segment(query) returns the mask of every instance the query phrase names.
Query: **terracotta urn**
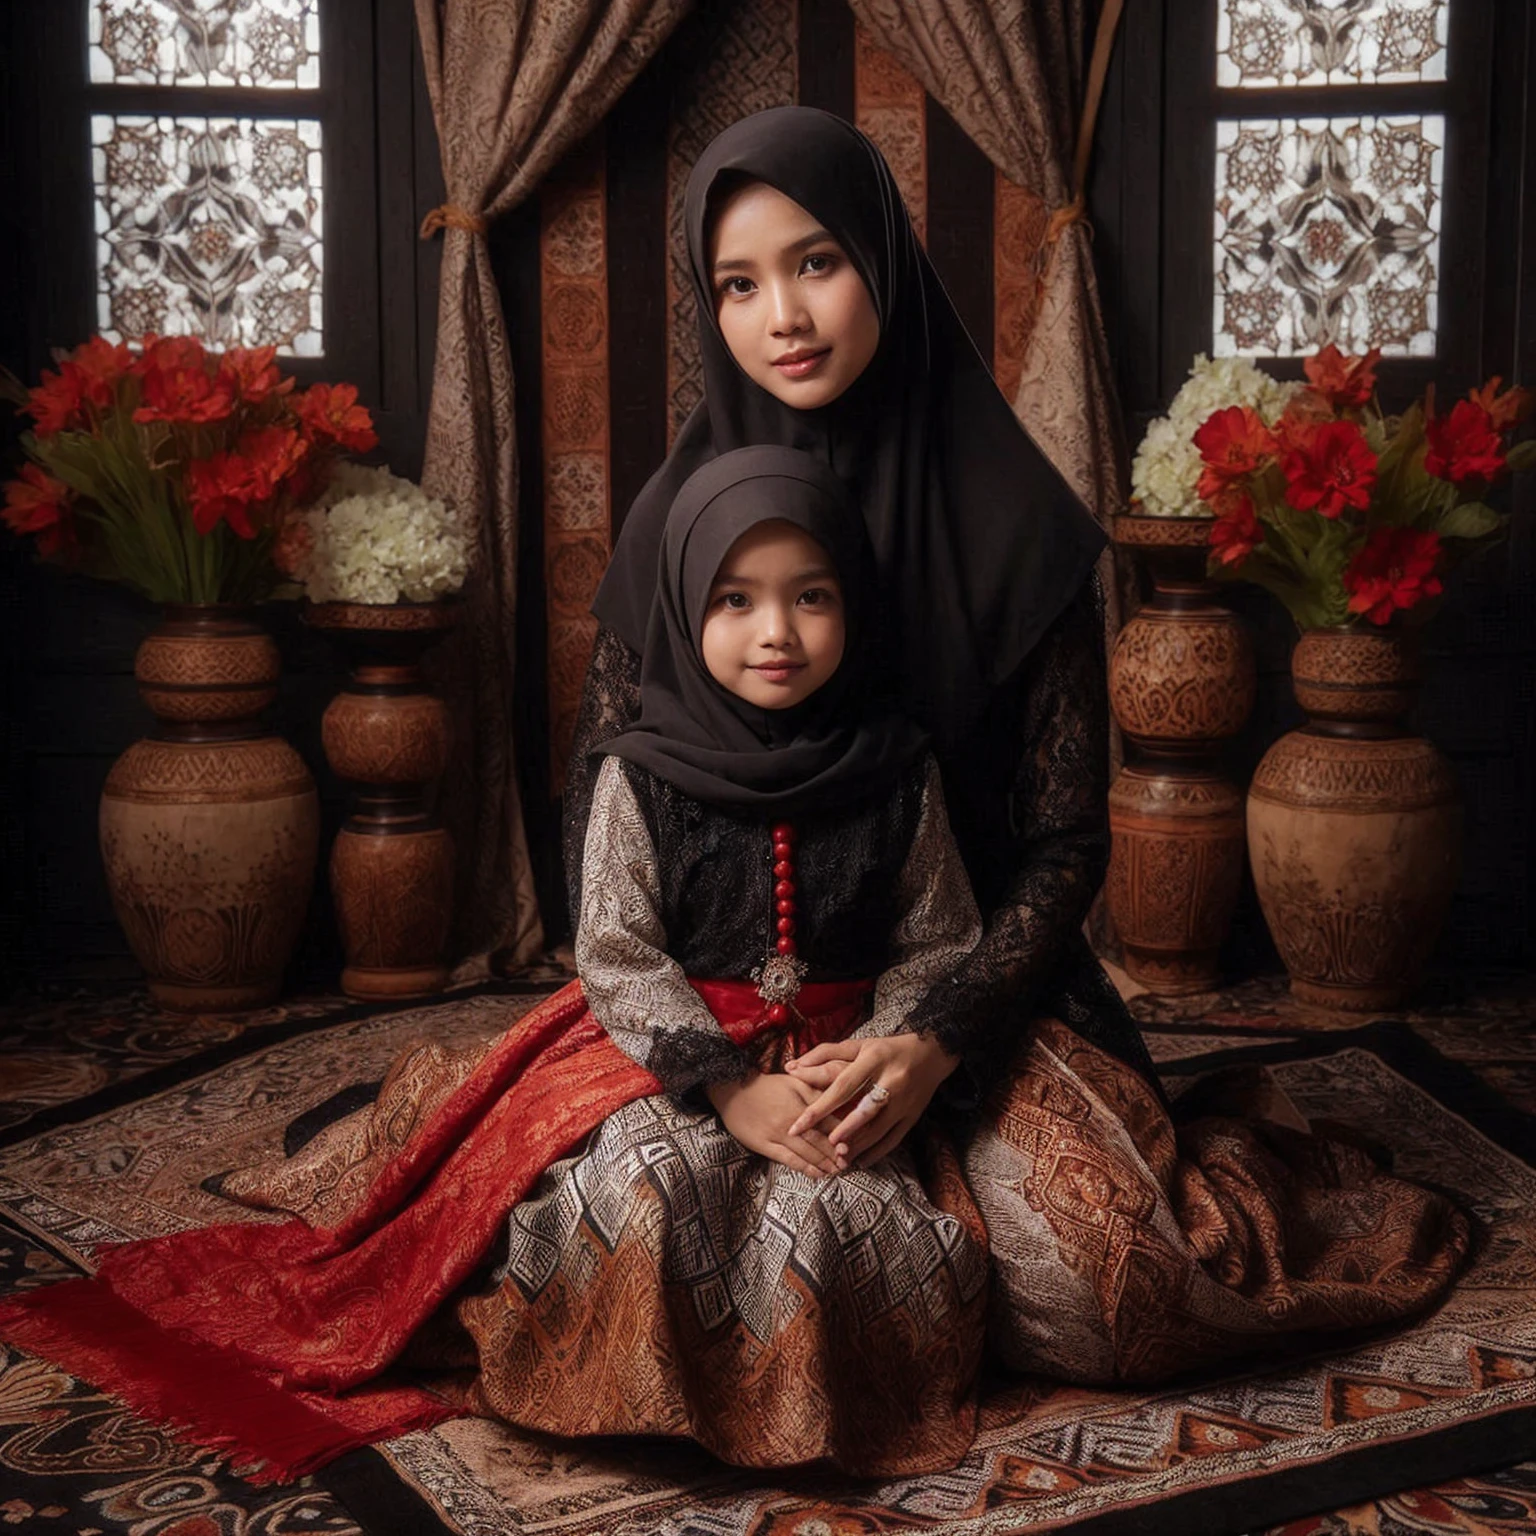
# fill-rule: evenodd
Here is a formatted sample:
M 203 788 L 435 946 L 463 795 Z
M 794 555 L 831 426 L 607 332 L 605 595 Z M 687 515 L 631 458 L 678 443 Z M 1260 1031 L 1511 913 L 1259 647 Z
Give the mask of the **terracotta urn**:
M 1292 673 L 1298 703 L 1308 714 L 1308 724 L 1276 741 L 1257 768 L 1249 793 L 1247 819 L 1250 856 L 1263 912 L 1299 999 L 1326 1008 L 1370 1012 L 1394 1007 L 1412 991 L 1438 935 L 1459 875 L 1462 815 L 1451 767 L 1433 745 L 1403 724 L 1421 678 L 1415 648 L 1407 635 L 1364 627 L 1305 632 L 1293 652 Z
M 1175 995 L 1211 990 L 1219 983 L 1218 954 L 1231 924 L 1242 873 L 1244 834 L 1241 792 L 1220 766 L 1221 746 L 1241 729 L 1254 704 L 1256 674 L 1251 645 L 1240 619 L 1219 603 L 1205 570 L 1210 521 L 1125 514 L 1114 518 L 1113 537 L 1119 545 L 1139 551 L 1151 574 L 1154 595 L 1120 631 L 1109 662 L 1110 704 L 1132 751 L 1111 788 L 1109 802 L 1112 844 L 1105 896 L 1123 946 L 1126 971 L 1156 994 Z
M 457 609 L 449 602 L 382 605 L 336 602 L 308 605 L 305 619 L 336 642 L 351 662 L 350 680 L 327 709 L 322 722 L 322 744 L 333 771 L 354 785 L 353 805 L 331 851 L 330 879 L 345 952 L 342 987 L 350 996 L 388 998 L 431 994 L 442 989 L 448 979 L 447 950 L 453 903 L 454 854 L 450 836 L 428 805 L 427 791 L 446 766 L 450 741 L 447 705 L 428 689 L 419 668 L 424 655 L 452 627 Z
M 314 779 L 294 749 L 264 728 L 259 716 L 275 697 L 280 662 L 275 644 L 246 609 L 208 605 L 165 608 L 163 621 L 139 647 L 134 669 L 141 695 L 158 719 L 152 735 L 129 748 L 109 773 L 100 806 L 100 845 L 113 906 L 159 1004 L 181 1011 L 236 1011 L 261 1006 L 276 997 L 307 909 L 318 847 L 319 815 Z

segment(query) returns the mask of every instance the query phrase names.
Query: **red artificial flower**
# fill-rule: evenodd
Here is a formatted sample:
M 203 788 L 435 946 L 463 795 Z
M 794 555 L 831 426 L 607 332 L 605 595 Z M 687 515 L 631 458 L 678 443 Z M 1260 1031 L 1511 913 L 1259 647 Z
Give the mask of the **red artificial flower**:
M 295 430 L 289 427 L 267 426 L 243 433 L 234 452 L 220 452 L 188 465 L 186 484 L 194 525 L 199 533 L 207 536 L 222 519 L 242 540 L 256 537 L 257 528 L 252 512 L 271 500 L 283 486 L 283 482 L 302 464 L 309 447 Z
M 1304 361 L 1304 369 L 1311 388 L 1335 407 L 1358 408 L 1369 402 L 1376 388 L 1376 370 L 1381 354 L 1380 348 L 1373 348 L 1361 357 L 1352 358 L 1344 356 L 1335 344 L 1329 343 Z
M 219 374 L 232 385 L 237 396 L 246 403 L 258 404 L 275 395 L 287 394 L 293 387 L 293 379 L 283 379 L 274 361 L 276 349 L 273 345 L 254 349 L 233 348 L 224 352 L 219 359 Z
M 1373 529 L 1344 572 L 1343 583 L 1349 596 L 1348 611 L 1364 615 L 1372 624 L 1385 625 L 1395 612 L 1409 610 L 1424 600 L 1439 595 L 1443 586 L 1434 573 L 1441 555 L 1441 541 L 1436 533 L 1405 528 L 1381 527 Z
M 300 517 L 290 517 L 285 522 L 272 550 L 273 563 L 280 572 L 293 579 L 298 579 L 300 571 L 314 550 L 314 537 L 307 523 Z
M 7 483 L 4 509 L 0 517 L 16 534 L 36 534 L 39 552 L 46 556 L 54 554 L 73 540 L 73 528 L 70 513 L 71 494 L 69 488 L 35 464 L 27 463 L 20 470 L 20 478 Z
M 1209 536 L 1213 558 L 1223 565 L 1236 565 L 1245 560 L 1263 540 L 1263 529 L 1256 515 L 1251 497 L 1239 493 L 1230 497 L 1222 514 L 1213 521 Z
M 78 428 L 84 424 L 84 399 L 81 375 L 65 365 L 56 373 L 46 369 L 42 371 L 40 383 L 28 392 L 27 403 L 22 409 L 33 417 L 37 437 L 46 438 L 61 430 Z
M 201 343 L 192 337 L 149 339 L 137 368 L 142 378 L 141 404 L 134 414 L 135 422 L 161 421 L 200 424 L 223 420 L 232 415 L 236 402 L 235 382 L 218 369 L 209 368 L 209 359 Z
M 1505 432 L 1525 418 L 1536 401 L 1536 393 L 1530 389 L 1513 387 L 1499 394 L 1500 376 L 1494 376 L 1480 389 L 1470 390 L 1468 399 L 1486 412 L 1493 427 L 1500 432 Z
M 1431 416 L 1424 425 L 1428 444 L 1424 464 L 1428 473 L 1459 485 L 1472 481 L 1493 481 L 1502 474 L 1506 466 L 1502 439 L 1488 410 L 1476 398 L 1457 402 L 1447 417 Z
M 1311 424 L 1296 422 L 1289 431 L 1282 466 L 1287 482 L 1287 501 L 1298 510 L 1315 509 L 1321 516 L 1337 519 L 1348 506 L 1362 511 L 1368 507 L 1377 477 L 1377 459 L 1354 421 L 1337 420 Z
M 1214 504 L 1226 490 L 1258 469 L 1276 454 L 1277 447 L 1275 438 L 1256 411 L 1244 406 L 1232 406 L 1212 413 L 1194 434 L 1193 441 L 1201 453 L 1204 465 L 1196 490 L 1203 499 Z
M 132 370 L 135 361 L 131 350 L 126 344 L 109 342 L 104 338 L 96 335 L 77 347 L 64 366 L 76 370 L 84 385 L 87 399 L 94 405 L 105 406 L 111 403 L 117 383 Z
M 366 452 L 376 446 L 378 441 L 369 411 L 357 403 L 358 391 L 354 385 L 316 383 L 297 400 L 298 415 L 318 443 L 333 443 L 348 452 Z
M 88 425 L 86 406 L 101 408 L 112 403 L 117 382 L 132 366 L 132 354 L 126 346 L 110 343 L 99 337 L 93 337 L 61 361 L 58 372 L 43 370 L 40 384 L 29 392 L 25 411 L 34 417 L 38 437 L 47 437 L 60 430 L 75 429 Z

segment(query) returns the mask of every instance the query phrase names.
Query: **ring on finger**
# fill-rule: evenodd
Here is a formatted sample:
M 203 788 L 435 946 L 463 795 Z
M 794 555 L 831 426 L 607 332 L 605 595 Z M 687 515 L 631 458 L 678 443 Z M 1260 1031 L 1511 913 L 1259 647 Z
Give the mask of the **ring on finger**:
M 890 1096 L 889 1090 L 876 1081 L 867 1090 L 859 1102 L 861 1106 L 868 1105 L 872 1112 L 877 1112 L 888 1100 Z

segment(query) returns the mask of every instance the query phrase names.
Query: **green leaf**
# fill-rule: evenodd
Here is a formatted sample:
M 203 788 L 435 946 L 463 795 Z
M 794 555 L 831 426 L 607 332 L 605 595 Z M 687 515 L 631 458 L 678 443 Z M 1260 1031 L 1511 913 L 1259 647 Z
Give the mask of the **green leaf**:
M 1515 445 L 1509 449 L 1506 458 L 1509 468 L 1514 471 L 1522 471 L 1536 466 L 1536 437 Z
M 1455 506 L 1442 516 L 1435 525 L 1436 531 L 1443 537 L 1470 539 L 1481 538 L 1498 531 L 1505 519 L 1493 509 L 1482 503 L 1470 502 Z

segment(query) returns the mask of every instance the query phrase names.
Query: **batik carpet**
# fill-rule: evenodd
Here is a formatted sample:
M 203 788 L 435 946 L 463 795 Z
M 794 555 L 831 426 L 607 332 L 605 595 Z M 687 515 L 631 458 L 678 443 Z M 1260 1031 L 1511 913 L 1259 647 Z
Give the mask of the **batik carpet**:
M 1285 1024 L 1250 1019 L 1195 1032 L 1177 1022 L 1155 1044 L 1176 1089 L 1210 1065 L 1266 1058 L 1305 1112 L 1389 1141 L 1399 1171 L 1452 1189 L 1488 1226 L 1479 1257 L 1447 1306 L 1405 1334 L 1151 1394 L 1002 1389 L 989 1396 L 983 1431 L 968 1461 L 948 1475 L 855 1488 L 807 1476 L 766 1483 L 678 1446 L 554 1443 L 467 1419 L 351 1457 L 322 1477 L 342 1507 L 315 1486 L 263 1494 L 133 1420 L 88 1388 L 34 1361 L 12 1360 L 0 1378 L 0 1465 L 28 1480 L 9 1509 L 38 1530 L 131 1530 L 163 1536 L 230 1531 L 350 1530 L 347 1511 L 369 1532 L 413 1531 L 816 1536 L 912 1530 L 979 1533 L 1020 1529 L 1147 1532 L 1348 1531 L 1350 1526 L 1276 1520 L 1517 1459 L 1536 1433 L 1536 1183 L 1528 1128 L 1470 1075 L 1406 1030 L 1383 1026 L 1352 1037 L 1285 1036 Z M 92 1245 L 230 1216 L 204 1182 L 224 1169 L 280 1156 L 292 1122 L 348 1085 L 375 1082 L 403 1042 L 429 1033 L 450 1046 L 500 1030 L 528 1000 L 479 994 L 380 1017 L 348 1018 L 266 1047 L 76 1123 L 55 1124 L 0 1153 L 0 1206 L 21 1236 L 8 1245 L 7 1290 L 85 1267 Z M 1525 1506 L 1520 1481 L 1446 1484 L 1434 1496 L 1495 1511 Z M 91 1504 L 45 1502 L 54 1469 L 98 1470 Z M 1501 1526 L 1437 1523 L 1424 1530 L 1497 1530 Z

